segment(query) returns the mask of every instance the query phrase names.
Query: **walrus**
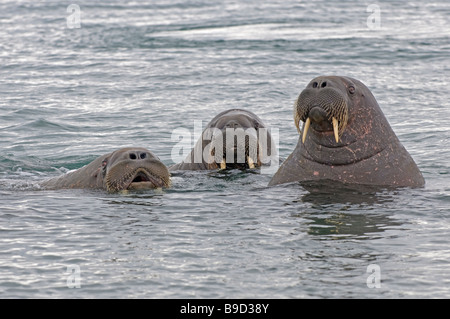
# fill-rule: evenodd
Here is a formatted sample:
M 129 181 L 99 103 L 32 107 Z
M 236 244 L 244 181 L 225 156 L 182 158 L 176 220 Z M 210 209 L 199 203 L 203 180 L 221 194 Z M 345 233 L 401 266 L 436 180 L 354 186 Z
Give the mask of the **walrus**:
M 264 165 L 273 165 L 275 162 L 278 167 L 278 159 L 276 152 L 275 144 L 268 129 L 259 117 L 253 113 L 249 111 L 241 109 L 230 109 L 219 113 L 208 123 L 201 136 L 191 151 L 182 162 L 169 167 L 169 171 L 186 170 L 245 169 L 256 169 L 260 168 Z
M 371 92 L 364 84 L 353 78 L 341 76 L 320 76 L 313 79 L 299 95 L 294 105 L 294 119 L 297 129 L 301 135 L 294 150 L 279 168 L 270 181 L 269 185 L 300 181 L 304 182 L 322 180 L 329 180 L 341 182 L 347 184 L 360 184 L 376 186 L 397 187 L 422 187 L 425 181 L 415 162 L 396 136 Z M 302 134 L 299 128 L 300 121 L 304 121 Z
M 170 186 L 170 175 L 167 167 L 160 161 L 158 157 L 148 150 L 144 148 L 123 148 L 110 153 L 106 154 L 97 158 L 89 164 L 77 170 L 49 180 L 41 183 L 41 187 L 45 189 L 103 189 L 109 192 L 117 192 L 125 190 L 135 190 L 159 188 Z

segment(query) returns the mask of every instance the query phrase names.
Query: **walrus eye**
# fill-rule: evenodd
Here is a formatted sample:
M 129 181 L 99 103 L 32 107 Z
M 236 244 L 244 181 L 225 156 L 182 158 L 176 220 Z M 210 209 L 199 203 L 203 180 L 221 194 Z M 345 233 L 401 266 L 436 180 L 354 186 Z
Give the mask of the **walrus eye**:
M 354 86 L 350 86 L 348 89 L 348 90 L 350 94 L 354 94 L 355 92 L 355 87 Z

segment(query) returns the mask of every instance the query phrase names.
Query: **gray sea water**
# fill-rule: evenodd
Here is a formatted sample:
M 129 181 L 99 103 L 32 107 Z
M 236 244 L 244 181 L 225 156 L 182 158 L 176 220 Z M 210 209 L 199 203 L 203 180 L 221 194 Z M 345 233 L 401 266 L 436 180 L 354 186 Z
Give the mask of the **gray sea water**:
M 450 3 L 446 1 L 302 1 L 298 0 L 244 1 L 236 0 L 120 1 L 0 1 L 0 298 L 450 298 L 450 90 Z M 206 123 L 222 110 L 241 107 L 258 114 L 269 127 L 279 129 L 279 155 L 287 158 L 299 139 L 292 117 L 292 106 L 299 93 L 313 77 L 325 74 L 347 75 L 360 80 L 370 88 L 397 135 L 427 179 L 425 188 L 370 191 L 324 187 L 311 192 L 296 184 L 266 187 L 271 175 L 246 172 L 175 174 L 172 189 L 126 194 L 110 194 L 100 191 L 78 190 L 39 190 L 38 182 L 85 165 L 98 156 L 125 146 L 143 146 L 155 152 L 167 166 L 173 163 L 174 129 L 194 130 L 194 121 Z

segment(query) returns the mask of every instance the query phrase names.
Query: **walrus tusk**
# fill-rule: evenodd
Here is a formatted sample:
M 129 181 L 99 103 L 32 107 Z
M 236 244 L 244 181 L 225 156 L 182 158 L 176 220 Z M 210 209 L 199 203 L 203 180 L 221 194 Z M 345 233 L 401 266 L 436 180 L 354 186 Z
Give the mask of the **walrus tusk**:
M 307 134 L 311 121 L 309 117 L 308 117 L 305 123 L 302 139 L 302 143 L 304 143 L 306 138 Z
M 221 163 L 220 165 L 220 169 L 226 169 L 226 162 L 225 158 L 224 158 Z
M 338 144 L 339 141 L 339 134 L 338 125 L 338 121 L 334 116 L 332 119 L 333 124 L 333 128 L 335 139 Z
M 255 166 L 254 162 L 250 156 L 248 156 L 247 159 L 248 165 L 250 169 L 254 169 L 255 167 Z

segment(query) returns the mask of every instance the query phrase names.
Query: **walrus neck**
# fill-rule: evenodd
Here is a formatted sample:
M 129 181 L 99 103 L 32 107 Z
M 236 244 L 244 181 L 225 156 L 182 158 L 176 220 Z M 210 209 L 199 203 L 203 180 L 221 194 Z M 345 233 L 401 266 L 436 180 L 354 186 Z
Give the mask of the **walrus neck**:
M 354 164 L 368 159 L 382 152 L 387 148 L 398 144 L 399 142 L 395 134 L 389 134 L 391 131 L 390 127 L 386 127 L 386 133 L 375 140 L 368 134 L 362 138 L 357 139 L 355 134 L 349 130 L 339 143 L 332 143 L 331 138 L 329 142 L 318 143 L 318 141 L 311 140 L 301 146 L 301 156 L 311 161 L 330 166 L 334 166 Z
M 363 152 L 353 151 L 351 145 L 340 146 L 328 148 L 319 145 L 320 152 L 323 156 L 319 157 L 311 155 L 318 151 L 313 151 L 307 148 L 303 148 L 303 151 L 301 152 L 301 156 L 308 160 L 321 164 L 329 166 L 338 166 L 355 164 L 370 158 L 382 152 L 386 149 L 387 145 L 384 145 L 378 148 L 373 149 L 372 152 L 363 154 Z M 339 157 L 334 154 L 338 152 L 341 154 L 347 154 L 347 156 L 339 156 Z

